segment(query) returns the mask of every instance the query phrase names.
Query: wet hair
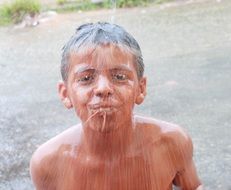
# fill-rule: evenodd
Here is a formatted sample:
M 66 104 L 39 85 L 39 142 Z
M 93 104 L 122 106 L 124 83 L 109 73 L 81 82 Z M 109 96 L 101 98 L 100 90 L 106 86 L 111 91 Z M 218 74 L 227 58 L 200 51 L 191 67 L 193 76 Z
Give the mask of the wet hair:
M 138 78 L 142 78 L 144 71 L 144 65 L 141 51 L 140 47 L 138 43 L 134 38 L 134 37 L 127 32 L 122 27 L 118 25 L 105 22 L 99 22 L 97 23 L 90 23 L 81 25 L 77 28 L 75 33 L 65 45 L 64 45 L 62 54 L 61 65 L 61 72 L 62 78 L 65 82 L 68 78 L 69 64 L 69 57 L 71 52 L 77 52 L 87 48 L 92 48 L 102 45 L 111 44 L 115 45 L 124 50 L 130 52 L 133 56 L 135 61 L 134 62 L 137 73 Z

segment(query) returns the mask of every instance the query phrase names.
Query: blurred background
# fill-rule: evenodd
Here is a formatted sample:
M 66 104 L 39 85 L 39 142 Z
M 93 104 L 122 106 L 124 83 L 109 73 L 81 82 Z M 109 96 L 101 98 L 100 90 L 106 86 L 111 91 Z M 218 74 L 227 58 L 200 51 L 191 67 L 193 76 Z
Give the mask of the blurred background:
M 27 190 L 34 189 L 29 174 L 29 161 L 33 153 L 38 146 L 78 122 L 73 110 L 65 110 L 59 99 L 56 86 L 60 78 L 60 67 L 61 49 L 64 44 L 74 32 L 76 27 L 87 22 L 108 21 L 121 25 L 136 38 L 142 49 L 145 65 L 145 74 L 148 79 L 148 92 L 145 102 L 140 106 L 136 107 L 136 113 L 179 124 L 191 135 L 194 145 L 194 158 L 198 172 L 206 190 L 231 190 L 231 133 L 230 129 L 231 117 L 231 0 L 178 0 L 168 1 L 164 0 L 154 1 L 131 0 L 93 1 L 43 0 L 39 1 L 25 0 L 10 1 L 4 0 L 0 2 L 0 131 L 0 190 Z

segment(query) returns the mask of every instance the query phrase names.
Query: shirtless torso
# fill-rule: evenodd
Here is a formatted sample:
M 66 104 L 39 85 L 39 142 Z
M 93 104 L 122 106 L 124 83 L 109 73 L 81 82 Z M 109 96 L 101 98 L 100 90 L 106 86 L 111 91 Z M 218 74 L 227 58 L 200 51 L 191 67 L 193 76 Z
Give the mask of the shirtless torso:
M 35 153 L 31 162 L 31 171 L 34 182 L 38 190 L 93 190 L 91 189 L 101 190 L 171 190 L 173 183 L 178 184 L 186 190 L 194 190 L 201 184 L 197 177 L 194 165 L 192 159 L 192 144 L 190 138 L 184 133 L 180 127 L 165 122 L 139 117 L 135 117 L 135 126 L 133 130 L 132 140 L 125 153 L 109 156 L 106 155 L 102 157 L 95 155 L 89 155 L 84 146 L 81 125 L 75 126 L 69 129 L 41 146 Z
M 62 59 L 61 71 L 63 80 L 59 83 L 58 88 L 61 100 L 66 108 L 73 108 L 81 121 L 81 125 L 73 127 L 62 133 L 38 148 L 31 160 L 31 175 L 37 190 L 170 190 L 174 184 L 185 190 L 195 190 L 200 184 L 192 158 L 192 141 L 178 126 L 148 118 L 133 116 L 133 107 L 142 103 L 146 94 L 146 79 L 143 75 L 143 64 L 141 52 L 138 44 L 134 38 L 117 25 L 106 23 L 84 24 L 78 28 L 75 34 L 65 46 Z

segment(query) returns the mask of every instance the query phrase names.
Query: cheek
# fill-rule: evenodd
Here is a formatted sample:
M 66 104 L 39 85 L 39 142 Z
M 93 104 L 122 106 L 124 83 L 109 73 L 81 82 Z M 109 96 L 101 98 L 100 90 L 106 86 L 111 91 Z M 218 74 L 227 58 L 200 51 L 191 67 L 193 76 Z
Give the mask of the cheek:
M 76 113 L 79 118 L 84 121 L 89 117 L 87 108 L 87 104 L 88 104 L 91 98 L 91 89 L 80 87 L 75 84 L 73 84 L 72 87 L 72 102 Z
M 72 87 L 73 97 L 72 95 L 74 102 L 76 108 L 85 106 L 88 102 L 90 98 L 91 94 L 91 89 L 79 87 L 75 84 L 73 84 Z
M 123 102 L 127 104 L 129 103 L 132 104 L 135 102 L 136 92 L 137 94 L 135 86 L 133 82 L 130 82 L 129 85 L 123 86 L 122 86 L 119 88 L 117 90 L 118 95 Z

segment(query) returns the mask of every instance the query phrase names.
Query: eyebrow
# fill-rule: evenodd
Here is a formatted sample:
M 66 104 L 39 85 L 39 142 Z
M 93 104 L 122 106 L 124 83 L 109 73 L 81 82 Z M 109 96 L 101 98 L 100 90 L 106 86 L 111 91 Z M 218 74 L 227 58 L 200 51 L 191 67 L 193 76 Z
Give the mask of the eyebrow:
M 76 74 L 84 72 L 91 71 L 92 72 L 96 70 L 88 65 L 83 65 L 81 66 L 80 66 L 76 69 L 74 73 Z
M 133 72 L 132 71 L 127 65 L 121 65 L 117 66 L 113 68 L 109 69 L 113 71 L 114 70 L 125 70 L 129 72 Z
M 89 65 L 84 64 L 79 66 L 76 68 L 76 69 L 74 73 L 76 74 L 84 72 L 90 72 L 88 71 L 92 72 L 95 72 L 96 70 L 97 69 L 93 68 Z M 116 71 L 123 70 L 130 72 L 134 72 L 126 65 L 122 64 L 121 65 L 117 65 L 116 67 L 109 68 L 108 70 L 112 71 Z

